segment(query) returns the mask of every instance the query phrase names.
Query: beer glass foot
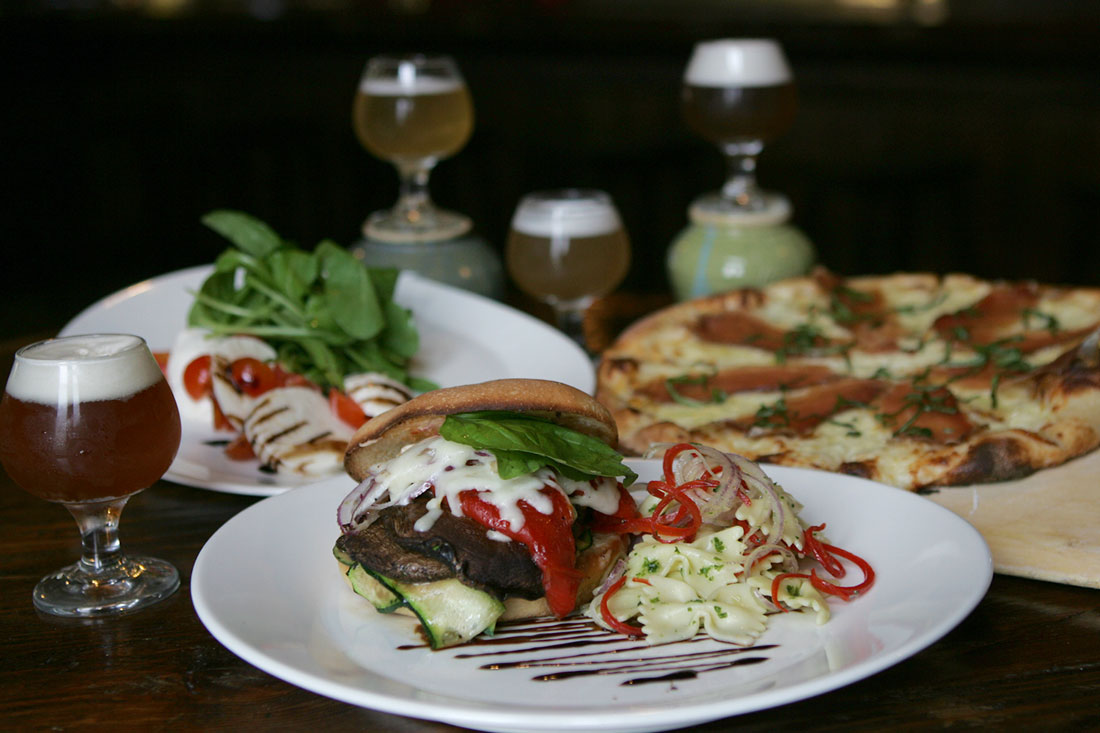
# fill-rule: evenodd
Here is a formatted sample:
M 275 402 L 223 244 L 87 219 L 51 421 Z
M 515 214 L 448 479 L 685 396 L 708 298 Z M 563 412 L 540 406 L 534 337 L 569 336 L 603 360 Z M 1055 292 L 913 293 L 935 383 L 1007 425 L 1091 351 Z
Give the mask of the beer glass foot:
M 366 238 L 388 243 L 421 243 L 447 240 L 462 236 L 472 229 L 471 219 L 463 214 L 433 207 L 427 210 L 409 211 L 401 210 L 374 212 L 363 225 L 363 232 Z
M 167 598 L 180 587 L 179 571 L 171 564 L 159 559 L 140 556 L 121 557 L 109 567 L 90 572 L 80 561 L 42 579 L 33 590 L 33 603 L 40 612 L 58 616 L 82 618 L 90 618 L 117 615 L 140 609 Z

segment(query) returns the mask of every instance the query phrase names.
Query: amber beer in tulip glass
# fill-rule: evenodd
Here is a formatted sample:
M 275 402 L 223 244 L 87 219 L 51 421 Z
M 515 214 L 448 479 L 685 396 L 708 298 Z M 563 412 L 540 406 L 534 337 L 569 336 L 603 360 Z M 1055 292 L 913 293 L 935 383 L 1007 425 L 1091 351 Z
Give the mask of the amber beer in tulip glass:
M 630 243 L 617 210 L 608 194 L 599 190 L 564 189 L 535 192 L 522 197 L 513 217 L 506 246 L 506 260 L 509 274 L 520 289 L 537 299 L 549 304 L 554 310 L 559 328 L 583 346 L 583 314 L 595 299 L 610 292 L 621 283 L 628 271 L 631 258 Z
M 797 112 L 797 96 L 793 76 L 780 45 L 772 39 L 725 39 L 702 42 L 696 45 L 684 75 L 682 91 L 682 112 L 686 125 L 699 136 L 717 146 L 727 158 L 729 171 L 721 192 L 704 197 L 696 205 L 718 213 L 736 213 L 757 211 L 766 207 L 765 197 L 757 187 L 755 175 L 756 161 L 764 146 L 787 131 L 793 123 Z
M 118 519 L 128 498 L 159 480 L 172 462 L 180 443 L 180 420 L 175 399 L 146 343 L 140 337 L 122 334 L 99 334 L 58 338 L 26 346 L 18 351 L 0 404 L 0 460 L 13 481 L 28 492 L 47 501 L 63 504 L 78 522 L 84 553 L 80 561 L 40 580 L 33 593 L 34 605 L 43 612 L 62 616 L 93 617 L 132 611 L 167 597 L 179 587 L 179 574 L 171 564 L 154 558 L 123 555 L 118 538 Z

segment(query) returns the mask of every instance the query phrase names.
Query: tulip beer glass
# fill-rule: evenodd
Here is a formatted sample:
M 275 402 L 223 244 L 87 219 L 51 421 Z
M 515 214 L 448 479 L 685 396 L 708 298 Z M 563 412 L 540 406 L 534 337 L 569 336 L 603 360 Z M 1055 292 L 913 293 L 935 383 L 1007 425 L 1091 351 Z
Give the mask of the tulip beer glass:
M 720 192 L 702 197 L 696 204 L 697 208 L 719 215 L 757 212 L 767 208 L 768 201 L 755 182 L 756 159 L 766 144 L 787 131 L 793 123 L 797 109 L 796 89 L 790 68 L 779 44 L 770 39 L 729 39 L 703 42 L 696 45 L 684 75 L 682 91 L 682 111 L 686 123 L 691 130 L 720 149 L 728 160 L 728 176 Z
M 612 199 L 603 191 L 566 189 L 531 193 L 521 200 L 514 214 L 506 246 L 506 260 L 509 273 L 520 289 L 539 300 L 547 303 L 554 309 L 559 328 L 583 345 L 582 326 L 584 312 L 596 297 L 609 293 L 624 279 L 630 264 L 630 243 Z
M 393 209 L 372 214 L 364 225 L 365 235 L 385 241 L 427 241 L 457 237 L 470 229 L 470 220 L 463 215 L 437 208 L 430 199 L 428 183 L 429 175 L 438 161 L 454 155 L 466 144 L 473 130 L 474 114 L 470 93 L 454 61 L 449 56 L 379 56 L 369 60 L 361 77 L 353 106 L 353 126 L 360 142 L 374 156 L 390 162 L 396 167 L 400 180 L 400 197 Z
M 96 617 L 134 610 L 167 597 L 179 587 L 179 574 L 171 564 L 154 558 L 122 555 L 118 537 L 119 516 L 129 497 L 155 483 L 169 467 L 179 447 L 181 426 L 175 399 L 146 343 L 138 336 L 110 334 L 65 337 L 33 344 L 18 350 L 0 405 L 0 460 L 14 482 L 37 497 L 64 505 L 76 520 L 82 536 L 83 554 L 80 561 L 40 580 L 33 592 L 34 605 L 45 613 L 76 617 Z

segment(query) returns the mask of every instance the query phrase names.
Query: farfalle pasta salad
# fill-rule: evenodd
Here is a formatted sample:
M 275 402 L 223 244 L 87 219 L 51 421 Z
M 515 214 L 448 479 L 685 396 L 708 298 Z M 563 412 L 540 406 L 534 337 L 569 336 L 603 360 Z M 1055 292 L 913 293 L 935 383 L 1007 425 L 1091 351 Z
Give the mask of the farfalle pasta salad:
M 871 589 L 875 572 L 863 558 L 828 543 L 823 534 L 826 525 L 809 526 L 800 516 L 802 505 L 768 477 L 753 461 L 704 446 L 683 443 L 655 446 L 649 456 L 663 454 L 663 477 L 649 482 L 639 518 L 606 520 L 596 530 L 639 535 L 627 557 L 611 572 L 585 611 L 601 627 L 658 644 L 690 639 L 702 630 L 714 639 L 737 644 L 751 644 L 766 630 L 768 616 L 777 613 L 813 613 L 818 624 L 829 621 L 829 598 L 849 600 Z

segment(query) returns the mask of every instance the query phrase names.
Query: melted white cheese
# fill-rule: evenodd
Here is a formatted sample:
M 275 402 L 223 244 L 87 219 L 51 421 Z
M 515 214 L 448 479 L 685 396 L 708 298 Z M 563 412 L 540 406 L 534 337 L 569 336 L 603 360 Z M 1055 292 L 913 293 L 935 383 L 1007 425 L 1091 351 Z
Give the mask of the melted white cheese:
M 428 503 L 428 511 L 413 526 L 418 531 L 427 531 L 442 513 L 444 499 L 453 515 L 463 516 L 459 493 L 471 489 L 480 492 L 480 498 L 496 507 L 500 516 L 514 532 L 522 529 L 525 520 L 518 502 L 522 501 L 541 514 L 551 514 L 554 502 L 540 490 L 546 485 L 561 490 L 574 503 L 608 514 L 614 513 L 619 501 L 617 483 L 614 478 L 589 482 L 572 481 L 558 476 L 552 469 L 544 467 L 532 473 L 504 480 L 498 475 L 496 458 L 490 453 L 436 436 L 409 446 L 398 456 L 371 468 L 372 480 L 387 491 L 390 500 L 397 504 L 407 504 L 428 485 L 435 491 Z

